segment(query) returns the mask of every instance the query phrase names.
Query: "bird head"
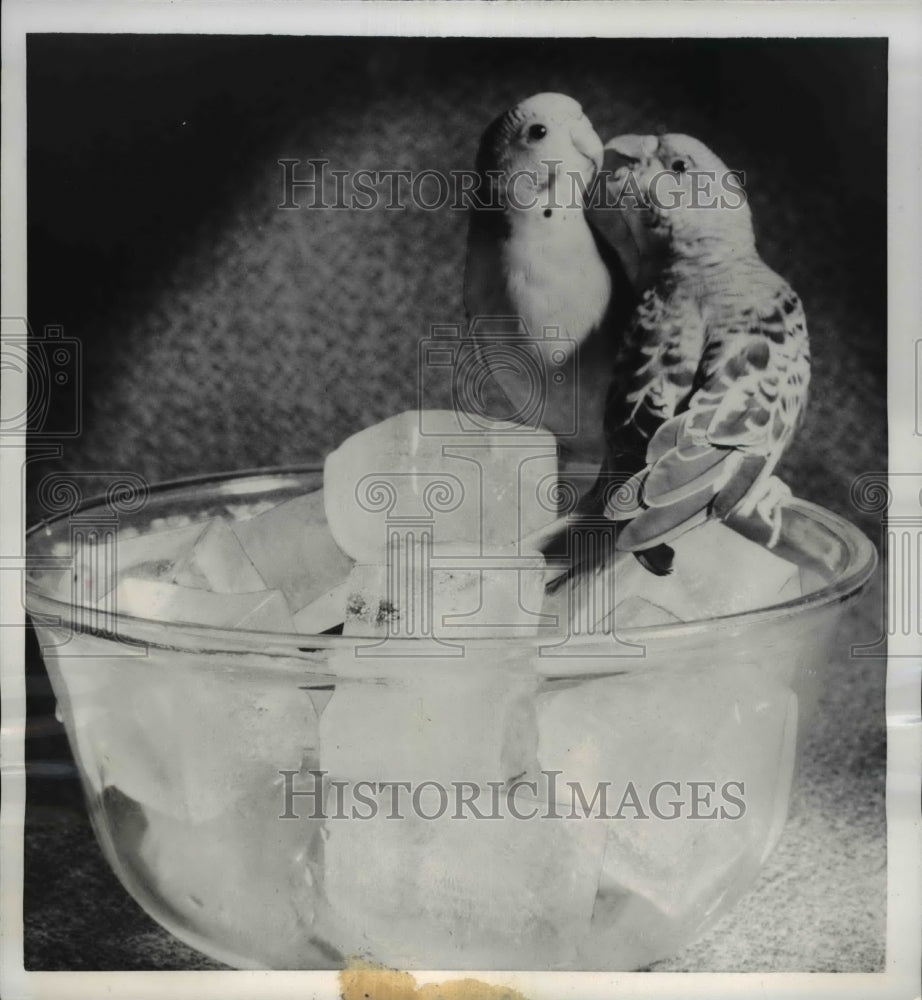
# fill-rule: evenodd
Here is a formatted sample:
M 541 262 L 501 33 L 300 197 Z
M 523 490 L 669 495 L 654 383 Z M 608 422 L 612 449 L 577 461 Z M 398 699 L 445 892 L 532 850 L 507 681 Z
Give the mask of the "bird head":
M 545 211 L 549 209 L 582 209 L 582 199 L 602 165 L 603 145 L 579 104 L 568 96 L 556 93 L 541 93 L 527 99 L 501 115 L 488 126 L 481 139 L 476 165 L 483 181 L 493 193 L 493 203 L 514 211 Z
M 663 236 L 675 247 L 692 249 L 704 242 L 726 244 L 736 249 L 748 248 L 753 242 L 751 215 L 741 177 L 699 140 L 683 134 L 627 135 L 617 137 L 606 144 L 606 151 L 615 153 L 620 164 L 614 178 L 623 207 L 639 207 L 644 211 L 647 224 Z

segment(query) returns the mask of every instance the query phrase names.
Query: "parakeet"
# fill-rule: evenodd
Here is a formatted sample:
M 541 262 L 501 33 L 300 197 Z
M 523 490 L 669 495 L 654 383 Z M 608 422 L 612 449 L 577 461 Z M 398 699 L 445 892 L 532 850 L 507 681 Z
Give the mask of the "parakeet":
M 810 377 L 810 357 L 804 309 L 794 290 L 762 261 L 756 249 L 750 210 L 738 180 L 706 146 L 689 136 L 622 136 L 607 145 L 628 159 L 647 223 L 665 240 L 667 262 L 633 314 L 615 362 L 605 408 L 606 458 L 599 480 L 599 495 L 608 487 L 604 510 L 607 517 L 621 522 L 616 548 L 634 552 L 655 573 L 669 572 L 672 554 L 667 543 L 709 518 L 724 518 L 733 512 L 760 515 L 770 528 L 769 545 L 775 545 L 781 529 L 779 503 L 790 491 L 771 474 L 794 433 L 804 409 Z
M 483 134 L 475 164 L 480 178 L 479 201 L 471 210 L 463 295 L 472 330 L 486 316 L 493 337 L 473 339 L 482 369 L 493 376 L 516 411 L 556 433 L 563 453 L 599 463 L 604 452 L 603 412 L 610 371 L 623 329 L 638 300 L 616 251 L 589 225 L 583 204 L 602 163 L 603 144 L 577 102 L 564 94 L 543 93 L 532 96 L 493 120 Z

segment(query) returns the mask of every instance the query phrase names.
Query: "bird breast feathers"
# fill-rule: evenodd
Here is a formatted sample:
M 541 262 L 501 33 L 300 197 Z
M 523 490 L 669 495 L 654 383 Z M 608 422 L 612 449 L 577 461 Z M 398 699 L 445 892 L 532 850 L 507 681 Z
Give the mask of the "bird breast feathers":
M 611 275 L 599 256 L 588 226 L 560 227 L 557 234 L 540 241 L 509 239 L 502 250 L 501 265 L 512 310 L 524 320 L 532 336 L 540 336 L 544 327 L 557 327 L 561 336 L 580 340 L 599 325 L 607 309 L 612 289 Z

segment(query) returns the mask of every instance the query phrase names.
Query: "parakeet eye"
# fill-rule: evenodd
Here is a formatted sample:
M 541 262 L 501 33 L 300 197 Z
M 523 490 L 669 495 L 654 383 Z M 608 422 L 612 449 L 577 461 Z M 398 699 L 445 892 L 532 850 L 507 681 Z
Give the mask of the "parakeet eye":
M 527 135 L 529 140 L 535 141 L 544 138 L 547 134 L 547 127 L 541 124 L 534 124 L 529 129 Z
M 672 161 L 670 168 L 671 171 L 679 173 L 685 173 L 688 167 L 687 161 L 682 158 L 677 158 Z

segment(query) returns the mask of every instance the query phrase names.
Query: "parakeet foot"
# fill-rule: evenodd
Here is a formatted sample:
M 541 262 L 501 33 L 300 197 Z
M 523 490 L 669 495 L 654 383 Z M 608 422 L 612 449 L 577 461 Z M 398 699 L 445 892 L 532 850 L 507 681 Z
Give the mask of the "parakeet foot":
M 775 476 L 770 476 L 757 493 L 746 500 L 740 510 L 741 513 L 754 513 L 759 516 L 769 528 L 771 533 L 766 547 L 774 548 L 779 540 L 782 526 L 782 506 L 793 497 L 791 490 L 785 483 Z

